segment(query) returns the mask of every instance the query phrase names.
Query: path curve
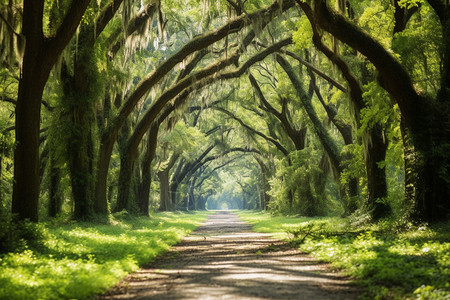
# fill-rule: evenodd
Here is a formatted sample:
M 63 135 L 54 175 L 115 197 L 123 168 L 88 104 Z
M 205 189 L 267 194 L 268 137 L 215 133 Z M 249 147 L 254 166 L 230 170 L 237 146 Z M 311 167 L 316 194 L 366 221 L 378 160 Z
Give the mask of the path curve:
M 162 257 L 149 266 L 129 275 L 120 283 L 106 294 L 97 299 L 307 299 L 311 300 L 322 299 L 356 299 L 359 291 L 350 285 L 347 279 L 340 274 L 331 272 L 327 266 L 294 249 L 284 247 L 282 241 L 272 239 L 269 234 L 253 233 L 249 224 L 241 221 L 237 215 L 228 211 L 220 211 L 213 215 L 210 215 L 206 222 L 189 236 L 185 238 Z

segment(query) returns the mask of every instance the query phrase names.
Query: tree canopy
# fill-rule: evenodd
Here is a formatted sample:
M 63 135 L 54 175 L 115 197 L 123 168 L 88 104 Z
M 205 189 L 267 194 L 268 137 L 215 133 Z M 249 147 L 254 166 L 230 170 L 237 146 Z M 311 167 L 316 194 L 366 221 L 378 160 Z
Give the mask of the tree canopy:
M 83 220 L 105 220 L 113 212 L 147 215 L 153 210 L 186 210 L 226 208 L 259 209 L 309 216 L 338 215 L 363 215 L 374 221 L 389 217 L 420 222 L 437 222 L 450 217 L 450 8 L 444 0 L 392 0 L 388 1 L 320 0 L 303 1 L 177 0 L 97 0 L 0 0 L 0 214 L 34 222 L 60 216 Z

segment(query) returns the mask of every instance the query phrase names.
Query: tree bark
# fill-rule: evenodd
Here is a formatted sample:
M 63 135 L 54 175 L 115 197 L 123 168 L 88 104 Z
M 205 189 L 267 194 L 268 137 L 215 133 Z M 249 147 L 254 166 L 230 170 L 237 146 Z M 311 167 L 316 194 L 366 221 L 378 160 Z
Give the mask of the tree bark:
M 160 187 L 160 202 L 159 211 L 167 211 L 171 209 L 171 206 L 169 194 L 169 170 L 167 169 L 157 173 L 158 179 L 159 177 Z
M 149 214 L 149 202 L 151 182 L 152 178 L 151 173 L 151 165 L 156 152 L 159 124 L 155 123 L 150 127 L 148 134 L 147 150 L 142 163 L 142 178 L 141 182 L 139 186 L 138 203 L 139 211 L 141 215 L 148 216 Z
M 113 212 L 119 212 L 123 210 L 130 212 L 131 205 L 130 200 L 130 190 L 132 183 L 132 178 L 133 170 L 131 167 L 130 159 L 134 164 L 134 158 L 131 158 L 126 148 L 127 146 L 127 141 L 131 133 L 131 121 L 128 119 L 122 127 L 118 142 L 119 148 L 120 160 L 119 183 L 123 183 L 118 185 L 118 195 L 116 205 Z M 127 190 L 126 195 L 124 190 Z
M 173 154 L 170 159 L 168 164 L 166 168 L 157 172 L 157 175 L 159 179 L 160 183 L 160 204 L 159 211 L 167 211 L 171 209 L 172 207 L 170 200 L 169 191 L 169 173 L 172 168 L 177 160 L 178 160 L 179 156 L 178 154 Z
M 49 217 L 54 217 L 58 216 L 61 212 L 62 205 L 63 201 L 63 196 L 60 184 L 61 180 L 61 172 L 60 167 L 56 166 L 56 162 L 53 154 L 50 154 L 49 165 L 50 181 L 49 196 L 48 211 Z

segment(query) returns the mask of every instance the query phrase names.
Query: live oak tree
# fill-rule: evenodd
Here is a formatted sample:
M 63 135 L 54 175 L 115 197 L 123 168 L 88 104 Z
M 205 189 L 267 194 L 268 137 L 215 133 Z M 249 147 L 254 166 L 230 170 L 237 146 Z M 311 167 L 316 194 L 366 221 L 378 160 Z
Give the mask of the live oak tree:
M 417 220 L 434 221 L 447 218 L 450 209 L 448 200 L 450 191 L 448 161 L 448 153 L 450 137 L 448 128 L 449 120 L 448 107 L 449 103 L 448 90 L 450 85 L 448 66 L 450 54 L 449 38 L 450 26 L 448 15 L 448 6 L 442 1 L 435 1 L 426 1 L 433 9 L 439 20 L 439 26 L 442 33 L 442 54 L 441 80 L 439 90 L 435 97 L 423 94 L 414 87 L 411 75 L 401 63 L 379 42 L 368 34 L 364 30 L 330 8 L 326 1 L 315 1 L 313 10 L 319 27 L 328 32 L 338 39 L 359 51 L 372 63 L 378 72 L 378 82 L 391 96 L 394 101 L 398 104 L 407 133 L 410 137 L 415 149 L 414 153 L 405 159 L 411 159 L 415 162 L 410 165 L 413 170 L 408 170 L 407 175 L 413 177 L 408 181 L 416 187 L 412 196 L 413 210 L 412 214 Z
M 51 70 L 64 49 L 70 41 L 78 26 L 90 1 L 88 0 L 72 1 L 58 27 L 47 34 L 44 34 L 44 10 L 45 0 L 23 0 L 22 36 L 26 39 L 15 114 L 16 118 L 15 123 L 16 145 L 14 155 L 14 185 L 12 203 L 12 212 L 16 214 L 19 219 L 28 219 L 32 221 L 38 221 L 39 184 L 39 138 L 41 103 L 43 91 Z

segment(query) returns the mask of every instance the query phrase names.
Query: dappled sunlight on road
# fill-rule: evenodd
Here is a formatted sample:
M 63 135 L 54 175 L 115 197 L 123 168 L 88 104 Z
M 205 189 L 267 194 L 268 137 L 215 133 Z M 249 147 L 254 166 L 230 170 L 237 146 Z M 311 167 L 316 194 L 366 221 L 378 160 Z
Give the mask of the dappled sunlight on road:
M 225 210 L 210 217 L 201 227 L 166 254 L 162 259 L 130 276 L 102 299 L 348 299 L 357 298 L 358 290 L 351 286 L 345 278 L 338 274 L 330 272 L 325 265 L 284 245 L 281 241 L 271 239 L 269 234 L 264 234 L 251 232 L 251 226 L 241 220 L 235 215 Z

